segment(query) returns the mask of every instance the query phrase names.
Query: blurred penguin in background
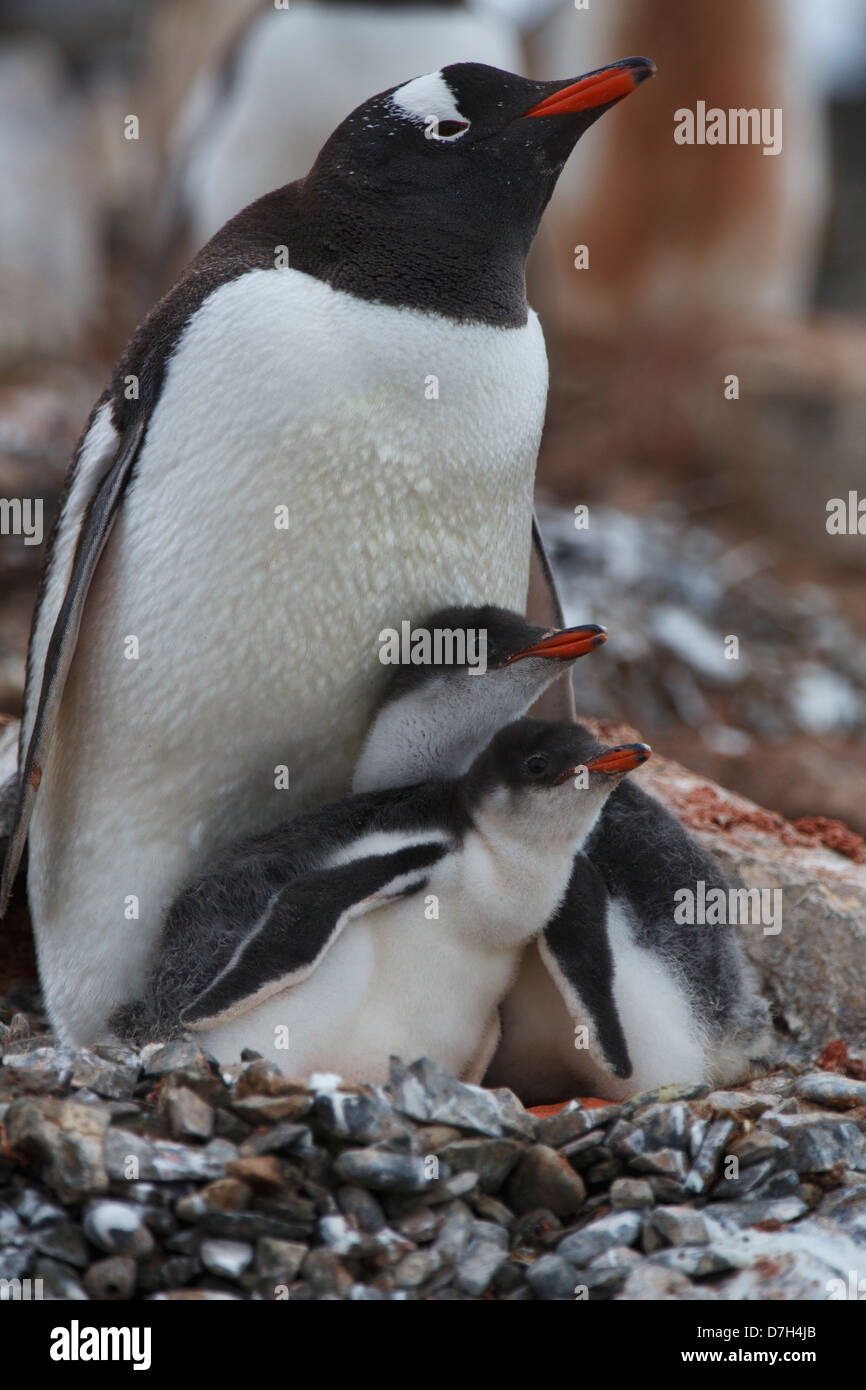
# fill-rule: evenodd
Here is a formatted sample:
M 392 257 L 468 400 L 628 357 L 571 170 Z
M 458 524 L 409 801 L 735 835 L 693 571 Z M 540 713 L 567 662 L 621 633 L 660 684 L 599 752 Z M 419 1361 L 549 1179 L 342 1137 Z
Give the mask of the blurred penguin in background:
M 168 138 L 168 171 L 160 227 L 160 277 L 183 264 L 236 212 L 265 193 L 305 175 L 325 140 L 345 116 L 369 96 L 407 78 L 407 74 L 428 72 L 460 61 L 474 61 L 510 71 L 523 70 L 516 26 L 507 16 L 452 0 L 381 0 L 371 5 L 352 0 L 294 0 L 283 9 L 269 2 L 261 3 L 197 76 Z

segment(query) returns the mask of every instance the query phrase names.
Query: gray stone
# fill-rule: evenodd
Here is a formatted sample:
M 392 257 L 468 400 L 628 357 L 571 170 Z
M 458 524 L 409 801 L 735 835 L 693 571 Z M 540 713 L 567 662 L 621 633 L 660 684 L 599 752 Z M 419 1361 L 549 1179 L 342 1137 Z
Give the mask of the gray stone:
M 683 1102 L 678 1102 L 671 1104 L 652 1103 L 642 1110 L 635 1117 L 646 1139 L 647 1149 L 654 1150 L 670 1148 L 683 1149 L 687 1148 L 689 1124 L 691 1119 L 691 1112 Z
M 736 1230 L 769 1222 L 787 1225 L 796 1221 L 809 1210 L 807 1204 L 798 1197 L 783 1197 L 776 1199 L 754 1199 L 738 1202 L 723 1203 L 717 1202 L 708 1203 L 703 1209 L 703 1218 L 718 1221 L 725 1230 Z
M 333 1251 L 325 1249 L 315 1249 L 308 1252 L 302 1268 L 303 1278 L 309 1282 L 317 1299 L 326 1294 L 337 1294 L 346 1297 L 354 1281 L 340 1259 Z
M 742 1091 L 714 1091 L 708 1096 L 707 1100 L 714 1110 L 721 1113 L 734 1116 L 738 1119 L 757 1119 L 767 1110 L 774 1108 L 778 1103 L 777 1095 Z
M 622 1107 L 622 1115 L 628 1119 L 647 1107 L 656 1103 L 667 1104 L 677 1101 L 697 1100 L 706 1097 L 710 1091 L 710 1087 L 704 1083 L 683 1083 L 663 1086 L 650 1091 L 640 1093 L 626 1101 Z
M 728 1146 L 727 1154 L 736 1157 L 741 1168 L 772 1158 L 776 1158 L 788 1149 L 787 1141 L 781 1136 L 760 1128 L 755 1128 Z
M 789 1162 L 799 1173 L 828 1171 L 840 1163 L 857 1171 L 866 1171 L 866 1138 L 852 1121 L 826 1121 L 822 1124 L 799 1127 L 786 1133 L 790 1145 Z
M 89 1295 L 70 1267 L 47 1257 L 36 1261 L 32 1271 L 32 1278 L 42 1280 L 42 1288 L 43 1298 L 47 1301 L 87 1301 Z
M 723 1174 L 710 1190 L 709 1196 L 714 1200 L 734 1200 L 739 1199 L 756 1190 L 770 1175 L 774 1169 L 774 1160 L 770 1159 L 744 1168 L 737 1176 L 727 1177 Z
M 604 1132 L 600 1130 L 592 1130 L 583 1136 L 568 1142 L 559 1147 L 560 1154 L 567 1159 L 571 1166 L 580 1171 L 588 1168 L 610 1156 L 610 1149 L 606 1146 Z
M 429 1188 L 432 1180 L 429 1176 L 424 1158 L 372 1149 L 351 1149 L 341 1154 L 334 1164 L 334 1170 L 337 1176 L 347 1183 L 375 1190 L 389 1192 L 420 1193 Z
M 228 1240 L 208 1239 L 202 1242 L 200 1249 L 200 1258 L 205 1268 L 214 1274 L 236 1281 L 243 1275 L 253 1262 L 254 1252 L 250 1244 Z
M 346 1185 L 339 1188 L 336 1194 L 339 1205 L 344 1214 L 352 1218 L 360 1229 L 369 1234 L 374 1234 L 384 1229 L 387 1223 L 385 1215 L 380 1204 L 371 1192 L 362 1187 L 350 1185 Z
M 85 1088 L 106 1100 L 128 1100 L 133 1094 L 141 1070 L 136 1054 L 118 1048 L 118 1058 L 111 1059 L 95 1051 L 82 1050 L 75 1055 L 70 1080 L 73 1088 Z
M 33 1233 L 33 1245 L 40 1254 L 84 1270 L 89 1264 L 91 1258 L 85 1241 L 78 1227 L 70 1222 L 66 1221 L 52 1224 Z
M 394 1279 L 398 1288 L 418 1288 L 433 1276 L 439 1269 L 439 1261 L 434 1251 L 426 1249 L 411 1251 L 402 1258 L 394 1270 Z
M 456 1264 L 465 1250 L 469 1242 L 473 1225 L 473 1216 L 464 1203 L 456 1200 L 449 1209 L 448 1214 L 434 1242 L 434 1248 L 441 1263 L 452 1265 Z
M 273 1280 L 276 1285 L 290 1283 L 295 1279 L 308 1252 L 307 1246 L 300 1243 L 264 1237 L 256 1242 L 255 1263 L 256 1272 L 263 1278 Z
M 111 1178 L 118 1181 L 129 1181 L 132 1177 L 146 1181 L 163 1182 L 201 1179 L 208 1180 L 224 1176 L 227 1163 L 238 1159 L 238 1148 L 224 1139 L 213 1139 L 203 1148 L 195 1148 L 172 1141 L 153 1139 L 120 1129 L 111 1128 L 105 1136 L 104 1155 L 106 1170 Z
M 573 1101 L 556 1114 L 542 1118 L 538 1121 L 537 1130 L 538 1141 L 554 1147 L 558 1147 L 582 1136 L 591 1130 L 599 1129 L 617 1119 L 620 1113 L 620 1106 L 614 1105 L 584 1109 L 579 1102 Z
M 695 1286 L 687 1276 L 675 1269 L 669 1269 L 648 1259 L 630 1273 L 621 1291 L 614 1296 L 617 1301 L 699 1301 L 716 1300 L 719 1295 L 707 1288 Z
M 90 1242 L 110 1255 L 129 1255 L 135 1258 L 142 1258 L 150 1254 L 154 1248 L 154 1240 L 143 1220 L 143 1214 L 140 1208 L 128 1202 L 106 1199 L 91 1203 L 86 1209 L 83 1216 L 83 1229 Z
M 137 1269 L 135 1260 L 127 1256 L 113 1256 L 96 1262 L 89 1268 L 84 1276 L 84 1286 L 91 1299 L 102 1301 L 127 1300 L 132 1298 L 136 1285 Z
M 597 1256 L 614 1246 L 630 1246 L 637 1240 L 642 1226 L 641 1217 L 634 1211 L 624 1210 L 614 1212 L 602 1217 L 580 1230 L 567 1235 L 557 1244 L 556 1253 L 578 1268 L 586 1266 Z
M 507 1251 L 503 1250 L 500 1244 L 483 1237 L 472 1238 L 458 1263 L 454 1281 L 456 1287 L 462 1292 L 474 1297 L 479 1297 L 486 1291 L 498 1269 L 508 1258 Z
M 700 1213 L 687 1206 L 661 1206 L 654 1209 L 647 1217 L 647 1230 L 656 1233 L 666 1244 L 689 1246 L 706 1244 L 708 1240 L 706 1225 Z M 645 1243 L 645 1249 L 650 1249 Z
M 795 1087 L 797 1095 L 810 1102 L 841 1108 L 856 1105 L 866 1105 L 866 1082 L 827 1072 L 822 1071 L 809 1073 L 797 1079 Z
M 684 1184 L 686 1191 L 700 1195 L 708 1189 L 715 1176 L 718 1163 L 731 1135 L 736 1127 L 735 1121 L 727 1118 L 714 1122 L 710 1125 Z
M 242 1157 L 278 1154 L 295 1155 L 308 1158 L 312 1149 L 312 1136 L 308 1125 L 280 1122 L 273 1125 L 263 1132 L 252 1134 L 239 1145 L 239 1153 Z
M 559 1255 L 549 1254 L 540 1257 L 527 1271 L 527 1280 L 536 1298 L 549 1301 L 565 1301 L 574 1299 L 577 1280 L 573 1266 Z
M 617 1121 L 606 1137 L 605 1143 L 614 1155 L 628 1161 L 645 1152 L 647 1145 L 646 1134 L 639 1128 L 624 1118 Z
M 689 1171 L 686 1158 L 680 1150 L 671 1148 L 662 1148 L 650 1153 L 637 1154 L 629 1163 L 634 1171 L 649 1173 L 668 1178 L 679 1184 L 684 1184 Z
M 160 1077 L 175 1072 L 206 1078 L 211 1077 L 213 1073 L 211 1065 L 203 1052 L 196 1044 L 183 1040 L 177 1040 L 153 1049 L 146 1048 L 142 1051 L 141 1057 L 145 1074 L 152 1077 Z
M 340 1092 L 325 1092 L 317 1095 L 314 1103 L 313 1112 L 318 1123 L 325 1132 L 337 1138 L 353 1140 L 361 1144 L 375 1143 L 408 1133 L 408 1127 L 402 1119 L 394 1114 L 392 1107 L 382 1096 L 374 1094 L 347 1094 Z
M 480 1087 L 465 1085 L 444 1068 L 424 1057 L 408 1067 L 397 1059 L 391 1058 L 389 1085 L 394 1109 L 419 1121 L 453 1125 L 459 1128 L 467 1128 L 492 1137 L 499 1137 L 503 1131 L 500 1102 L 494 1094 Z
M 485 1192 L 496 1192 L 504 1183 L 511 1172 L 524 1148 L 522 1143 L 505 1137 L 496 1139 L 462 1139 L 447 1145 L 439 1151 L 438 1158 L 456 1172 L 471 1170 L 477 1172 L 480 1188 Z
M 651 1207 L 654 1201 L 653 1192 L 649 1182 L 643 1179 L 627 1178 L 618 1178 L 612 1183 L 610 1191 L 610 1199 L 613 1209 L 634 1209 Z
M 727 1255 L 721 1254 L 711 1248 L 696 1245 L 688 1246 L 684 1245 L 660 1249 L 648 1256 L 648 1263 L 676 1271 L 690 1278 L 699 1278 L 727 1271 L 733 1267 L 731 1259 Z

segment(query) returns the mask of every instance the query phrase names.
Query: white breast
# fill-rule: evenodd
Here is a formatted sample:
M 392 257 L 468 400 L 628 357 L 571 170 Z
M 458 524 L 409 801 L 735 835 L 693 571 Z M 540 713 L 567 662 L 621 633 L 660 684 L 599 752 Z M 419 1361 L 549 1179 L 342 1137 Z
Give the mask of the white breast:
M 462 856 L 449 856 L 432 870 L 424 890 L 353 918 L 312 975 L 248 1012 L 196 1036 L 224 1062 L 237 1061 L 243 1048 L 254 1048 L 294 1076 L 326 1068 L 355 1081 L 386 1082 L 391 1054 L 410 1060 L 427 1055 L 466 1079 L 479 1080 L 497 1039 L 496 1007 L 513 979 L 520 951 L 491 942 L 479 905 L 460 870 Z

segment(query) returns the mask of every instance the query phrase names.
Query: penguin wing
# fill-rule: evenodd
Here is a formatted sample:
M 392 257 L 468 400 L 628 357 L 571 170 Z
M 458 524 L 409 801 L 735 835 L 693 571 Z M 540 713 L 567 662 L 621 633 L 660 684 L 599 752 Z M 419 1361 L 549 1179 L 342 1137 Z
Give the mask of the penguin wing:
M 4 914 L 23 851 L 36 794 L 39 784 L 44 753 L 51 740 L 66 680 L 74 653 L 88 591 L 97 565 L 109 536 L 130 475 L 141 448 L 146 428 L 146 417 L 140 414 L 121 436 L 106 471 L 98 479 L 86 504 L 65 589 L 45 652 L 38 698 L 22 765 L 19 770 L 17 801 L 0 887 L 0 916 Z
M 536 514 L 533 512 L 529 585 L 527 601 L 527 619 L 544 628 L 565 627 L 562 607 L 551 565 L 544 544 Z M 532 712 L 535 717 L 560 720 L 571 724 L 576 718 L 573 689 L 570 676 L 566 674 L 551 685 L 534 705 Z
M 540 955 L 572 1018 L 591 1024 L 590 1052 L 594 1060 L 617 1077 L 629 1078 L 633 1069 L 614 994 L 614 961 L 607 933 L 607 907 L 608 893 L 603 877 L 586 856 L 580 853 L 575 857 L 573 873 L 560 907 L 539 938 Z
M 304 874 L 276 894 L 228 962 L 206 989 L 181 1010 L 181 1024 L 192 1029 L 206 1029 L 244 1014 L 274 994 L 301 982 L 315 970 L 350 920 L 395 899 L 418 891 L 425 885 L 429 868 L 447 852 L 448 844 L 439 839 L 406 846 L 388 854 L 374 855 Z

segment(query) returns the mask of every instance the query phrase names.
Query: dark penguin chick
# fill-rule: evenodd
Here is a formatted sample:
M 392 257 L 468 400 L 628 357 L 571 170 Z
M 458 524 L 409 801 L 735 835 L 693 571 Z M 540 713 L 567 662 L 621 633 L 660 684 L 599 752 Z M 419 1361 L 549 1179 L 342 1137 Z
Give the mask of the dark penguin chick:
M 142 1003 L 117 1011 L 111 1022 L 121 1036 L 140 1042 L 188 1028 L 223 1062 L 236 1061 L 248 1046 L 295 1074 L 328 1069 L 356 1081 L 385 1081 L 389 1055 L 430 1056 L 468 1080 L 480 1080 L 499 1039 L 498 1006 L 513 980 L 524 944 L 547 927 L 567 887 L 574 858 L 616 782 L 650 754 L 643 744 L 605 750 L 580 727 L 526 719 L 501 729 L 463 778 L 393 791 L 355 795 L 241 846 L 188 888 L 169 910 L 157 967 Z
M 365 741 L 353 775 L 353 791 L 373 791 L 462 774 L 497 730 L 527 712 L 577 659 L 594 651 L 606 642 L 606 629 L 595 623 L 566 628 L 541 628 L 510 610 L 487 606 L 442 609 L 412 628 L 413 647 L 400 655 L 417 657 L 391 666 L 387 686 Z
M 257 200 L 224 224 L 137 330 L 92 416 L 69 477 L 33 623 L 19 756 L 19 799 L 0 894 L 2 911 L 29 831 L 28 892 L 46 1008 L 61 1042 L 83 1046 L 96 1038 L 113 1007 L 139 995 L 152 968 L 166 903 L 222 848 L 345 793 L 385 680 L 376 641 L 380 629 L 443 605 L 485 602 L 525 610 L 533 555 L 533 480 L 546 403 L 547 363 L 540 323 L 525 301 L 525 261 L 545 207 L 574 144 L 598 118 L 653 73 L 648 60 L 632 57 L 574 81 L 538 82 L 477 63 L 456 63 L 377 94 L 351 113 L 327 140 L 306 176 Z M 345 619 L 339 644 L 320 640 L 336 613 Z M 273 774 L 288 768 L 288 787 Z
M 720 1086 L 746 1074 L 766 1042 L 768 1010 L 757 992 L 734 928 L 720 925 L 682 926 L 673 921 L 677 890 L 730 887 L 715 860 L 656 799 L 627 781 L 609 799 L 576 867 L 568 893 L 543 942 L 527 947 L 516 986 L 503 1005 L 503 1041 L 489 1073 L 491 1084 L 510 1084 L 527 1103 L 540 1104 L 577 1093 L 621 1097 L 668 1082 L 708 1080 Z M 488 608 L 444 610 L 430 617 L 422 628 L 461 634 L 487 629 L 490 653 L 485 674 L 470 674 L 466 664 L 402 666 L 396 670 L 362 752 L 354 780 L 355 790 L 437 776 L 459 777 L 499 724 L 524 714 L 554 676 L 555 638 L 538 648 L 539 631 L 514 614 Z M 571 957 L 566 974 L 581 983 L 568 1001 L 557 977 L 562 957 Z

